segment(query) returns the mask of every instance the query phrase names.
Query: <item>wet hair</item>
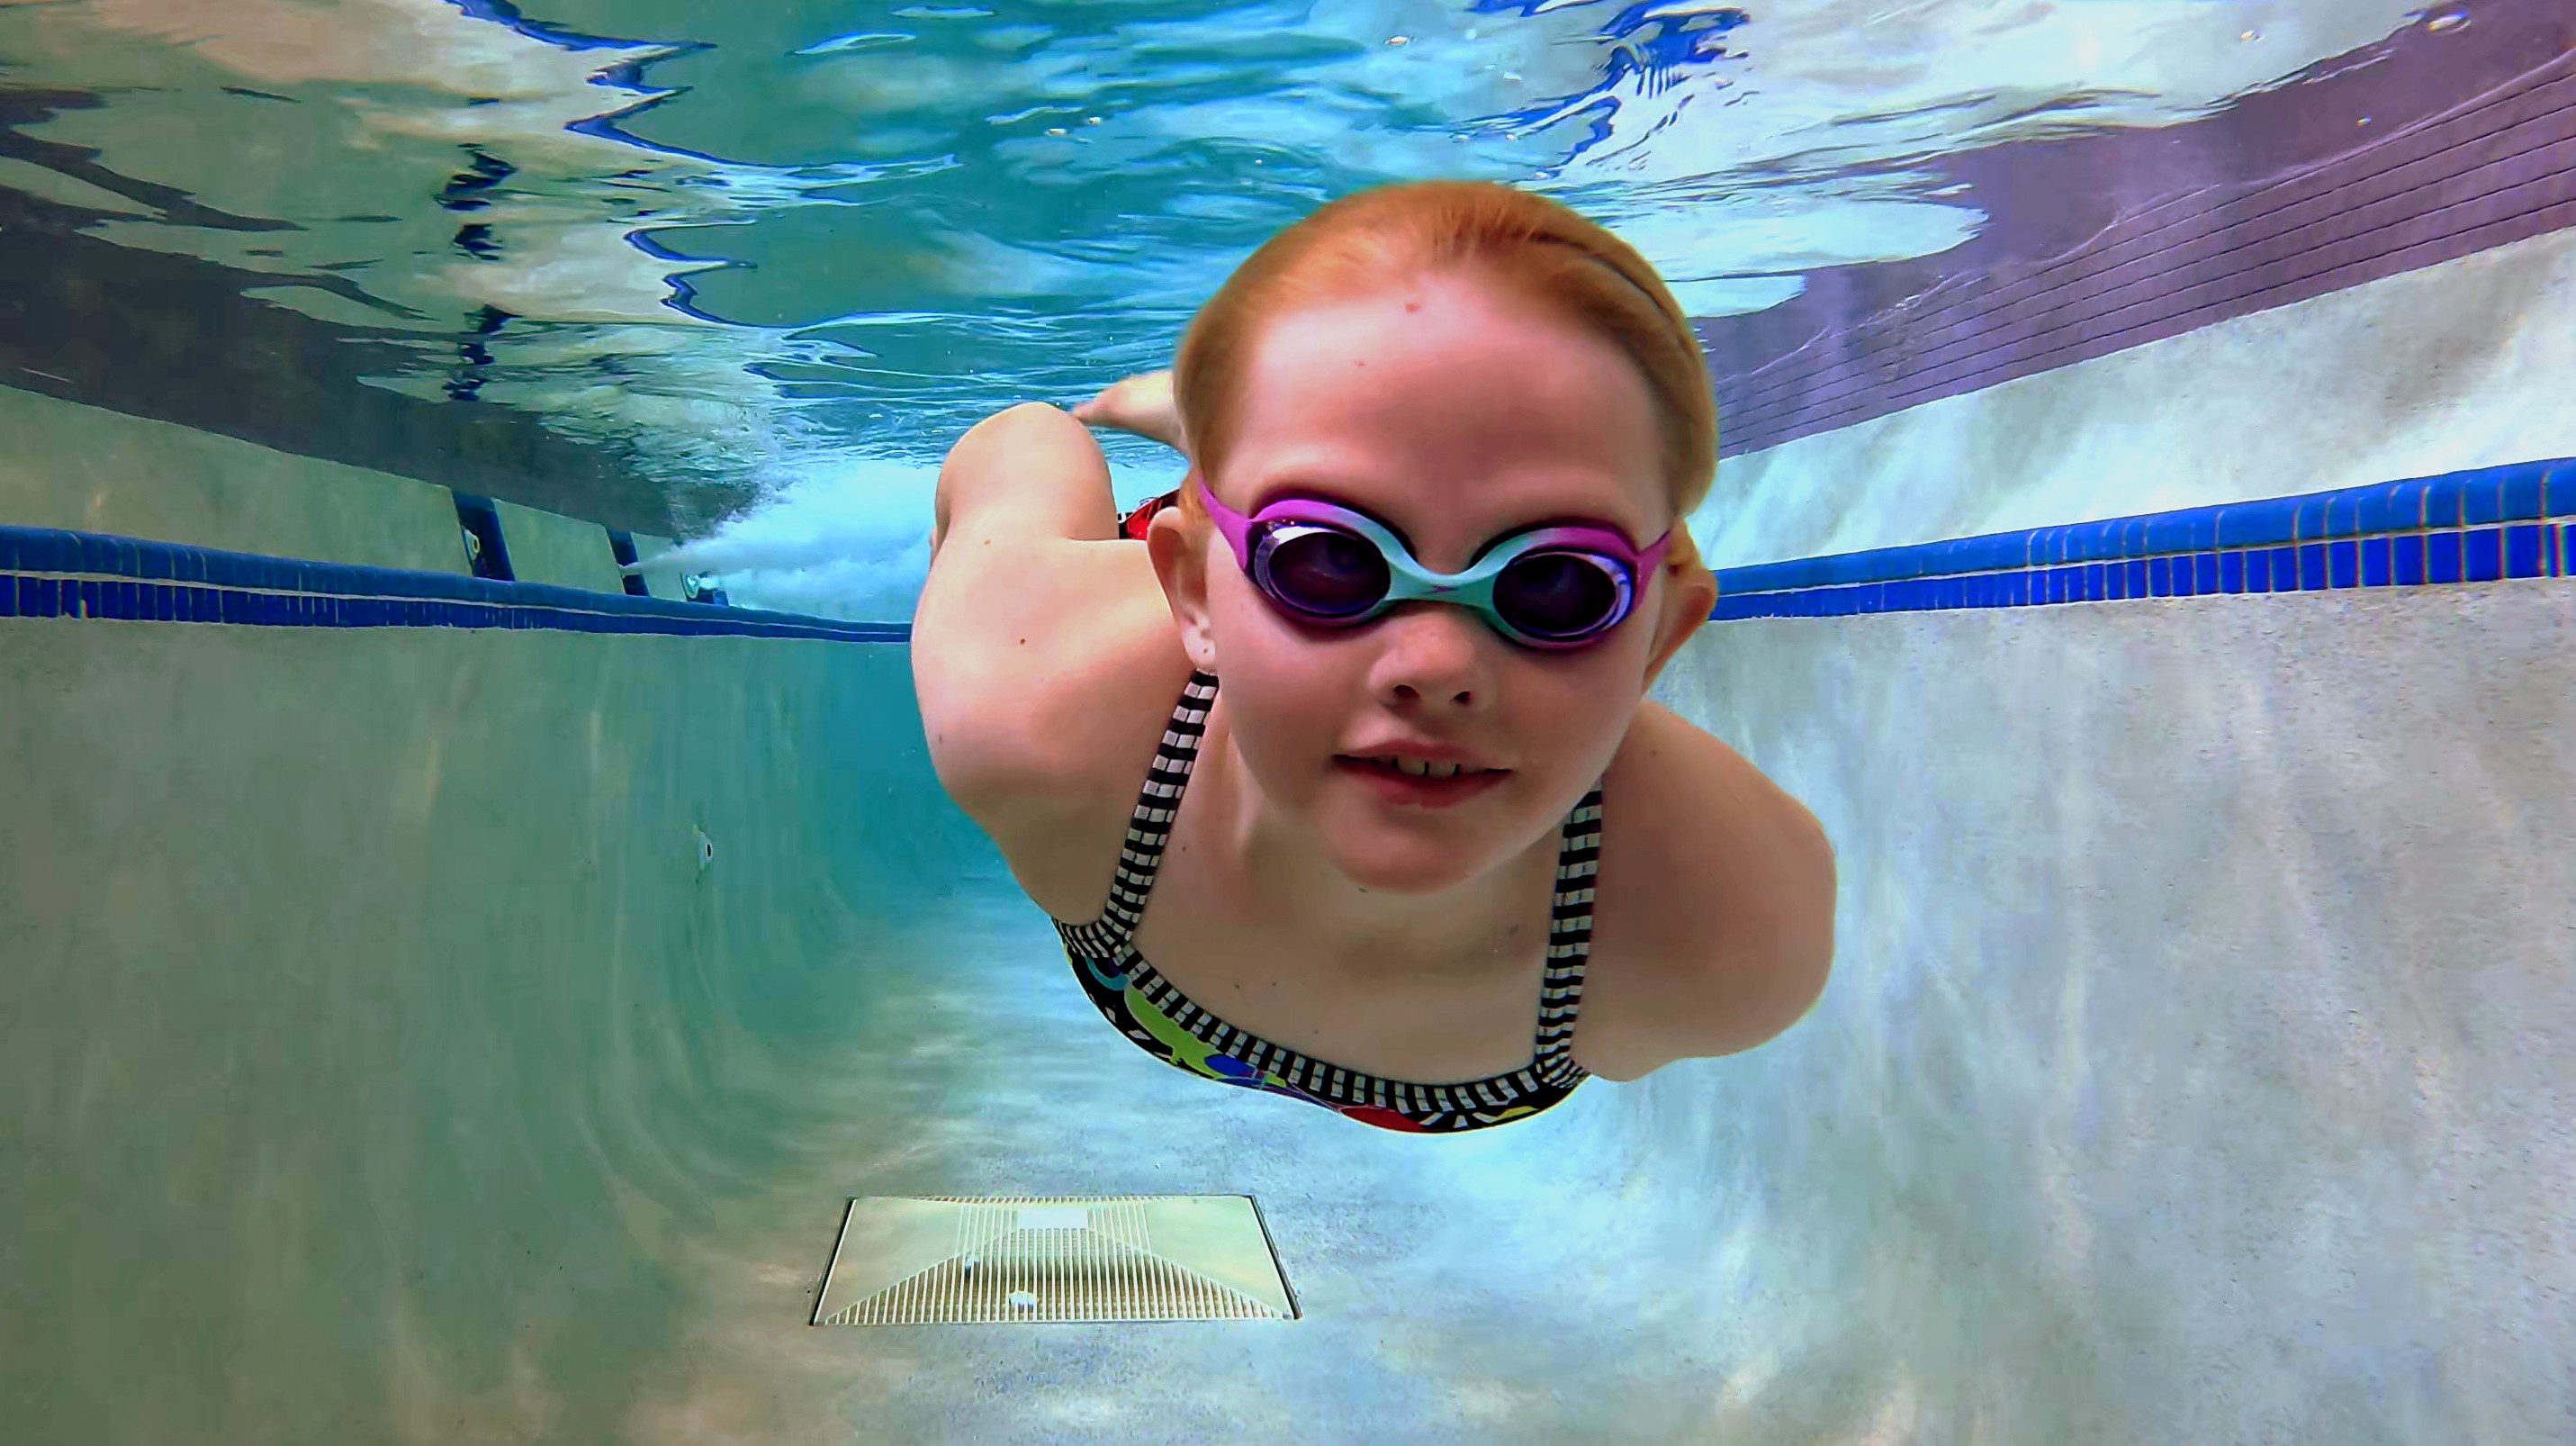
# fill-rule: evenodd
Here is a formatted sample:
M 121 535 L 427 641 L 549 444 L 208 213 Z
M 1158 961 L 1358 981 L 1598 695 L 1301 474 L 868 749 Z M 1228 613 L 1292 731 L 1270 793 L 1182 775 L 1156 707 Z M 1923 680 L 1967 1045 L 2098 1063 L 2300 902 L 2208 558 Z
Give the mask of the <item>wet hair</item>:
M 1494 182 L 1432 181 L 1385 186 L 1336 200 L 1277 234 L 1242 264 L 1197 314 L 1184 336 L 1174 367 L 1174 395 L 1199 475 L 1213 479 L 1234 439 L 1235 411 L 1260 328 L 1271 318 L 1372 294 L 1411 277 L 1463 273 L 1488 278 L 1602 336 L 1633 360 L 1651 392 L 1663 428 L 1662 469 L 1678 518 L 1703 501 L 1714 479 L 1718 419 L 1706 359 L 1686 317 L 1657 272 L 1633 247 L 1561 202 Z M 1184 490 L 1183 507 L 1195 523 L 1204 517 L 1194 493 Z

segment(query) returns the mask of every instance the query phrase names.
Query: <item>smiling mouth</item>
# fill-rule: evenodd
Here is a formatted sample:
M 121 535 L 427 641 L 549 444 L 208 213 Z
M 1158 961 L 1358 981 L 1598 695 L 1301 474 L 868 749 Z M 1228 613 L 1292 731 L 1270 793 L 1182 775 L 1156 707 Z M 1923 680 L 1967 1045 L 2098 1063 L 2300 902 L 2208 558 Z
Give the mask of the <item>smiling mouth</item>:
M 1508 770 L 1482 768 L 1454 763 L 1443 763 L 1386 756 L 1367 757 L 1339 755 L 1340 761 L 1396 776 L 1435 781 L 1499 774 Z

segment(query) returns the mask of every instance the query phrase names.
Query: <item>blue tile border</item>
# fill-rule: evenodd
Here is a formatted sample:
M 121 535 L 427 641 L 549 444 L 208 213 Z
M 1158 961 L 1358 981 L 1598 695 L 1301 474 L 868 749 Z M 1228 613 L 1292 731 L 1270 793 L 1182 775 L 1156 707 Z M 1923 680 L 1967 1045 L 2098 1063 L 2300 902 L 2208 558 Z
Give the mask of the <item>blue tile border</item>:
M 312 562 L 79 532 L 0 526 L 0 616 L 326 628 L 431 627 L 687 636 L 731 636 L 869 643 L 907 643 L 909 624 L 853 622 L 456 575 Z
M 2576 517 L 2576 458 L 2471 470 L 2393 483 L 1717 570 L 1720 595 L 1712 620 L 1799 617 L 2408 586 L 2576 576 L 2576 524 L 2556 519 Z

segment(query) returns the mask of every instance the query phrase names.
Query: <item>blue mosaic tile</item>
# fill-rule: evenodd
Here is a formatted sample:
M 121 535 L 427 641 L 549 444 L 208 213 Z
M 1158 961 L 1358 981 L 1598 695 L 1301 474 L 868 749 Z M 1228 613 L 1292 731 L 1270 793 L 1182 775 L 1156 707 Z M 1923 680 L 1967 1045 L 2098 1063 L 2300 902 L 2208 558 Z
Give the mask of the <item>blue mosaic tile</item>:
M 2245 558 L 2241 552 L 2231 551 L 2218 554 L 2219 590 L 2229 594 L 2240 594 L 2246 591 L 2246 579 Z
M 2029 560 L 2029 542 L 2027 534 L 2000 534 L 1962 540 L 1958 557 L 1959 564 L 1964 570 L 1981 571 L 1997 571 L 2027 567 Z
M 2356 498 L 2338 493 L 2321 498 L 2322 508 L 2318 516 L 2317 537 L 2330 539 L 2355 535 L 2359 530 L 2359 511 Z
M 2507 468 L 2500 484 L 2500 520 L 2529 521 L 2545 516 L 2545 488 L 2546 470 L 2540 467 Z
M 304 627 L 422 626 L 808 638 L 855 642 L 901 642 L 910 631 L 902 624 L 858 624 L 606 594 L 230 553 L 108 536 L 0 526 L 0 611 L 11 615 Z M 93 573 L 88 578 L 44 574 Z
M 2502 529 L 2494 527 L 2475 528 L 2462 534 L 2464 578 L 2468 581 L 2483 582 L 2500 580 L 2503 576 Z
M 2423 526 L 2429 529 L 2454 528 L 2462 525 L 2464 478 L 2461 473 L 2425 480 Z
M 2523 523 L 2504 529 L 2503 555 L 2504 575 L 2509 578 L 2535 578 L 2549 575 L 2543 554 L 2545 528 L 2539 524 Z
M 2225 508 L 2218 508 L 2218 546 L 2268 546 L 2276 541 L 2289 541 L 2293 533 L 2293 518 L 2298 518 L 2298 501 L 2293 497 L 2278 497 L 2268 503 L 2228 503 Z
M 2348 589 L 2359 585 L 2358 543 L 2348 539 L 2329 543 L 2325 548 L 2327 586 L 2337 589 Z
M 1991 572 L 2018 572 L 2068 564 L 2114 563 L 2101 596 L 2135 597 L 2153 594 L 2154 583 L 2126 565 L 2139 559 L 2369 538 L 2421 527 L 2459 527 L 2470 516 L 2516 521 L 2576 515 L 2576 460 L 2554 460 L 2322 492 L 2081 523 L 1727 569 L 1726 586 L 1731 593 L 1787 591 Z M 2200 595 L 2212 586 L 2196 561 L 2188 583 L 2172 578 L 2173 595 Z M 2256 578 L 2249 571 L 2246 589 L 2268 583 L 2272 591 L 2310 584 L 2306 575 Z M 2323 586 L 2374 585 L 2365 569 L 2345 585 L 2329 560 Z M 2402 584 L 2398 555 L 2391 552 L 2390 581 Z M 2222 573 L 2214 586 L 2225 591 L 2235 573 Z M 2044 584 L 2024 596 L 2036 600 L 2046 594 Z M 1875 607 L 1898 605 L 1881 593 Z
M 2392 568 L 2393 539 L 2383 536 L 2366 538 L 2362 541 L 2359 549 L 2361 585 L 2365 587 L 2386 587 L 2391 585 L 2393 573 Z
M 2248 553 L 2248 591 L 2261 593 L 2295 590 L 2296 573 L 2294 552 L 2290 547 L 2257 549 Z
M 2425 581 L 2429 584 L 2452 584 L 2464 580 L 2461 534 L 2455 531 L 2425 533 Z
M 2393 483 L 2385 486 L 2363 489 L 2355 494 L 2353 505 L 2356 532 L 2365 535 L 2413 528 L 2420 525 L 2421 487 L 2412 483 Z
M 2425 534 L 2401 534 L 2391 539 L 2393 580 L 2396 586 L 2417 586 L 2428 582 Z
M 2504 469 L 2483 469 L 2459 475 L 2463 523 L 2470 526 L 2499 523 L 2504 517 Z

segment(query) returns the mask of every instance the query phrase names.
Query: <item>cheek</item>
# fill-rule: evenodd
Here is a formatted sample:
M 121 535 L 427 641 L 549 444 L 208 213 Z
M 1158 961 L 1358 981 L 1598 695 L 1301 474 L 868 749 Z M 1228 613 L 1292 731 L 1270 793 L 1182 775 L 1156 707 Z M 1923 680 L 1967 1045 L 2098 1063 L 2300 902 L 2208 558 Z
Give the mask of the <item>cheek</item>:
M 1221 690 L 1230 703 L 1231 727 L 1248 763 L 1265 772 L 1310 766 L 1336 751 L 1354 699 L 1365 695 L 1364 655 L 1354 650 L 1318 646 L 1269 611 L 1256 597 L 1218 605 L 1216 639 Z
M 1599 650 L 1550 664 L 1526 668 L 1511 682 L 1509 712 L 1514 733 L 1528 741 L 1544 740 L 1545 753 L 1570 770 L 1604 767 L 1623 739 L 1639 695 L 1643 669 L 1643 650 L 1622 641 Z

